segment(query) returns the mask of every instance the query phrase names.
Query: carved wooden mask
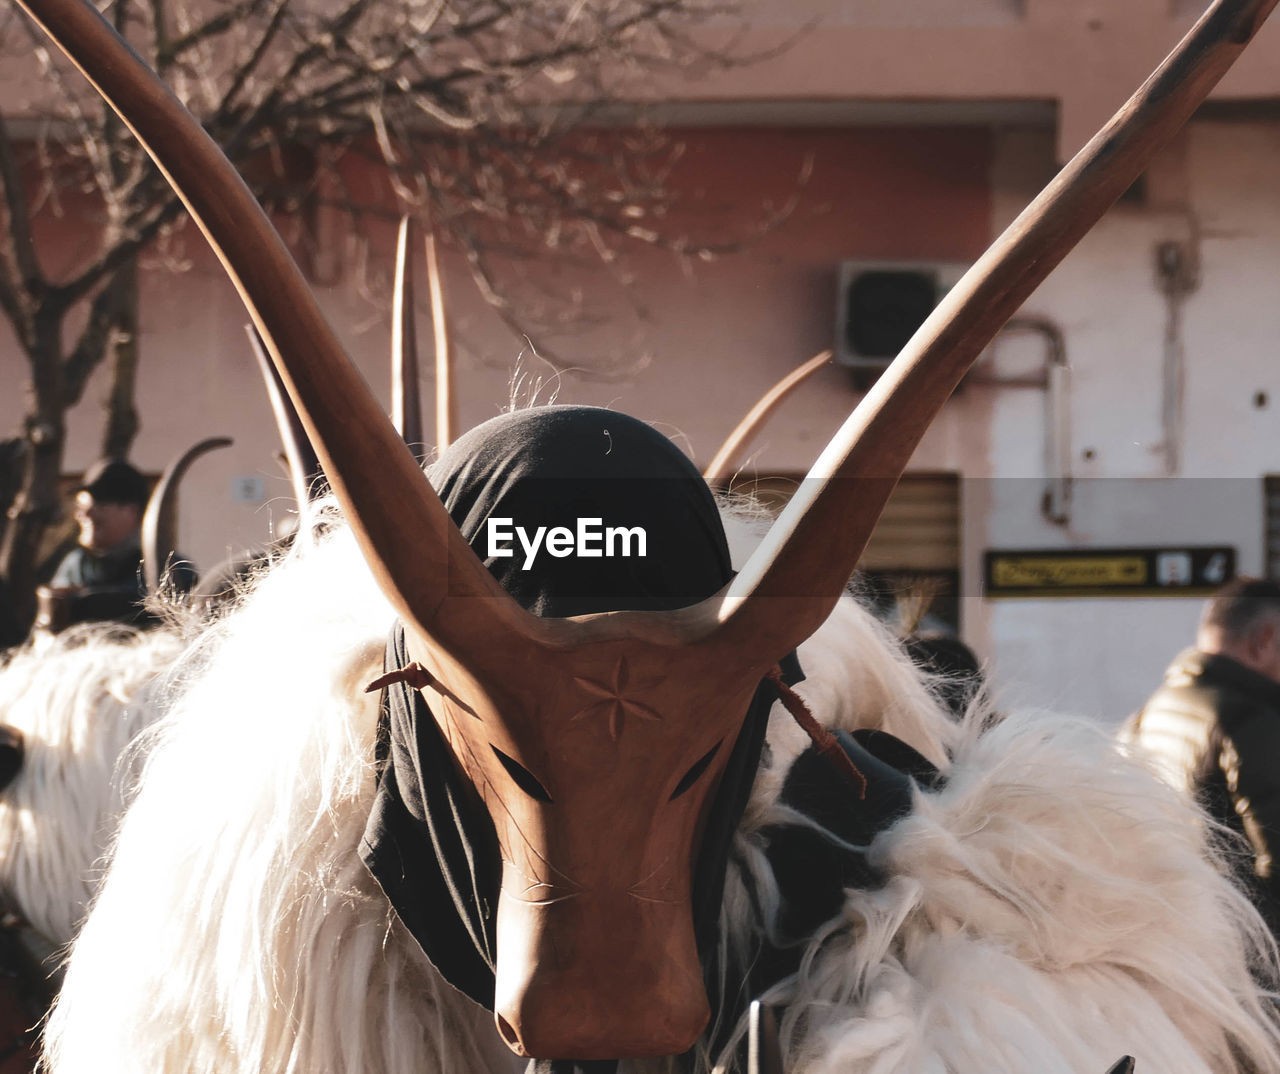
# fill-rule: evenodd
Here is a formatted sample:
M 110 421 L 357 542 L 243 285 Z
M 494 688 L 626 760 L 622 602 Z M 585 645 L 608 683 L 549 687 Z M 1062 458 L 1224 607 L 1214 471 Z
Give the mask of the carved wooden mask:
M 512 1047 L 526 1055 L 602 1059 L 683 1051 L 696 1039 L 708 1015 L 694 937 L 690 876 L 705 818 L 755 690 L 744 701 L 708 678 L 696 663 L 679 676 L 679 656 L 615 642 L 610 657 L 597 652 L 579 667 L 570 652 L 525 675 L 508 665 L 509 651 L 496 649 L 491 681 L 470 697 L 453 692 L 449 675 L 421 691 L 458 765 L 481 796 L 497 833 L 503 863 L 497 927 L 496 1009 L 499 1026 Z M 591 407 L 545 407 L 496 417 L 467 433 L 431 470 L 433 483 L 469 545 L 521 606 L 554 618 L 616 610 L 680 608 L 715 594 L 732 576 L 730 554 L 715 500 L 690 460 L 662 435 L 626 415 Z M 521 542 L 498 548 L 487 533 L 491 519 L 507 518 L 529 533 L 571 527 L 584 516 L 633 535 L 623 547 L 594 547 L 595 555 L 527 556 Z M 430 640 L 408 635 L 409 656 L 428 667 L 434 660 Z
M 424 689 L 430 708 L 461 767 L 476 788 L 494 823 L 504 863 L 498 914 L 495 1012 L 500 1033 L 519 1054 L 548 1058 L 602 1059 L 682 1053 L 699 1037 L 709 1014 L 694 937 L 691 897 L 692 860 L 709 803 L 754 692 L 754 683 L 734 692 L 666 649 L 614 643 L 568 663 L 560 659 L 529 670 L 541 683 L 533 692 L 512 681 L 519 672 L 497 659 L 476 692 Z M 409 652 L 426 665 L 432 659 L 429 644 L 410 636 Z

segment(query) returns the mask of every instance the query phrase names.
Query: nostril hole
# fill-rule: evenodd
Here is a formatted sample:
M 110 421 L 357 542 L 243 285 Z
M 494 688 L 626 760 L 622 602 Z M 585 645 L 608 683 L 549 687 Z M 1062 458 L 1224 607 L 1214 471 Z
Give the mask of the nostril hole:
M 500 1034 L 506 1044 L 514 1048 L 519 1044 L 519 1039 L 517 1034 L 508 1022 L 501 1014 L 496 1014 L 496 1021 Z

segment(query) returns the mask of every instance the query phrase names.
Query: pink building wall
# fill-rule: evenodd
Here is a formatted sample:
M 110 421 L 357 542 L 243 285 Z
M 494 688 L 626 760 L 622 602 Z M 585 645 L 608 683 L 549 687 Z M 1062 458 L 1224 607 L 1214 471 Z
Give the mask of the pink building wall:
M 788 217 L 735 253 L 704 262 L 633 243 L 615 264 L 545 255 L 532 271 L 540 289 L 562 297 L 582 293 L 583 317 L 549 336 L 559 359 L 585 370 L 559 375 L 502 325 L 472 284 L 458 257 L 445 257 L 450 309 L 457 343 L 461 425 L 466 429 L 510 404 L 513 378 L 545 382 L 540 398 L 612 406 L 657 423 L 704 463 L 737 420 L 772 382 L 833 340 L 837 263 L 851 257 L 970 260 L 986 246 L 990 229 L 990 134 L 983 128 L 849 128 L 845 129 L 703 129 L 674 132 L 687 148 L 672 180 L 691 231 L 747 235 L 778 206 L 795 199 Z M 155 470 L 188 444 L 204 436 L 231 435 L 236 445 L 200 462 L 189 478 L 182 516 L 182 546 L 198 563 L 209 566 L 229 549 L 264 540 L 293 503 L 274 457 L 277 447 L 265 397 L 245 342 L 241 304 L 201 240 L 189 235 L 147 260 L 141 307 L 140 431 L 134 455 L 140 465 Z M 394 228 L 388 223 L 365 222 L 360 233 L 339 238 L 339 278 L 319 292 L 334 325 L 380 398 L 388 400 L 389 280 L 394 255 Z M 757 446 L 771 470 L 805 470 L 857 399 L 846 373 L 832 367 L 803 388 Z M 108 378 L 99 370 L 71 417 L 67 468 L 81 469 L 96 455 Z M 0 430 L 12 429 L 20 419 L 23 373 L 13 341 L 0 337 Z M 72 213 L 41 235 L 41 252 L 53 264 L 74 258 L 85 224 Z M 429 349 L 429 310 L 423 285 L 417 302 L 423 350 Z M 510 278 L 516 296 L 530 287 Z M 245 477 L 262 482 L 258 498 Z M 434 390 L 428 369 L 422 391 Z
M 847 257 L 971 260 L 1142 79 L 1205 5 L 1198 0 L 766 0 L 748 5 L 748 50 L 796 36 L 790 48 L 758 64 L 706 78 L 629 87 L 626 96 L 649 99 L 689 145 L 677 179 L 702 225 L 754 221 L 795 193 L 794 181 L 810 153 L 814 169 L 786 223 L 737 254 L 705 263 L 638 247 L 613 266 L 559 256 L 540 262 L 518 293 L 582 294 L 584 318 L 548 338 L 559 357 L 597 370 L 555 376 L 480 300 L 456 259 L 446 259 L 459 352 L 462 425 L 471 425 L 507 405 L 514 371 L 566 402 L 609 404 L 655 422 L 704 462 L 739 415 L 779 375 L 833 340 L 836 264 Z M 965 634 L 1017 700 L 1118 719 L 1138 703 L 1194 627 L 1198 599 L 988 601 L 978 587 L 983 551 L 993 547 L 1084 548 L 1118 544 L 1229 543 L 1246 571 L 1263 568 L 1262 474 L 1280 474 L 1272 408 L 1280 394 L 1274 281 L 1280 273 L 1277 112 L 1280 95 L 1280 16 L 1264 28 L 1205 113 L 1149 175 L 1148 198 L 1115 208 L 1026 304 L 1062 327 L 1072 367 L 1069 400 L 1070 471 L 1081 480 L 1068 524 L 1047 523 L 1038 506 L 1046 477 L 1044 393 L 971 384 L 950 402 L 913 459 L 913 469 L 964 474 L 961 531 Z M 196 437 L 227 432 L 237 446 L 198 465 L 183 520 L 183 544 L 201 563 L 266 536 L 273 521 L 292 510 L 267 411 L 240 329 L 244 315 L 216 265 L 193 243 L 186 272 L 173 276 L 154 259 L 144 284 L 141 464 L 154 469 Z M 338 239 L 340 272 L 322 299 L 374 389 L 385 400 L 392 229 L 388 222 Z M 827 368 L 790 400 L 754 449 L 762 471 L 802 473 L 859 398 L 844 371 Z M 1181 312 L 1187 395 L 1179 473 L 1166 473 L 1160 390 L 1168 365 L 1168 301 L 1153 273 L 1155 248 L 1173 240 L 1201 257 L 1201 280 Z M 67 464 L 81 467 L 93 457 L 105 384 L 99 376 L 76 415 Z M 986 359 L 988 374 L 1021 377 L 1044 362 L 1035 340 L 1002 338 Z M 17 420 L 22 372 L 0 328 L 0 433 Z M 0 101 L 18 109 L 36 84 L 14 65 L 0 65 Z M 262 483 L 263 500 L 235 498 L 243 478 Z M 74 250 L 75 226 L 62 230 L 58 257 Z

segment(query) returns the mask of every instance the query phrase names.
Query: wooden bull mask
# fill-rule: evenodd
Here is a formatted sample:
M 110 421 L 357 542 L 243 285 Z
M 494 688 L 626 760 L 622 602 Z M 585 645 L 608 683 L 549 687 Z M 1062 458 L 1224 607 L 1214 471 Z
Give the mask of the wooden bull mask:
M 576 665 L 571 654 L 555 655 L 542 672 L 512 668 L 506 648 L 468 669 L 491 677 L 478 691 L 414 676 L 452 755 L 487 807 L 498 850 L 482 838 L 471 853 L 502 856 L 501 894 L 451 862 L 449 889 L 477 890 L 479 902 L 496 900 L 496 958 L 494 994 L 472 993 L 495 1009 L 511 1046 L 535 1056 L 564 1056 L 562 1041 L 572 1041 L 576 1059 L 683 1049 L 707 1019 L 692 910 L 693 858 L 715 799 L 715 832 L 735 827 L 759 750 L 768 700 L 752 706 L 751 730 L 735 748 L 756 684 L 747 682 L 745 699 L 704 678 L 695 660 L 672 665 L 659 650 L 649 662 L 630 645 L 617 645 L 612 664 L 600 666 L 600 651 Z M 714 594 L 732 577 L 730 554 L 714 498 L 689 460 L 653 428 L 622 414 L 590 407 L 546 407 L 493 418 L 461 438 L 430 471 L 442 500 L 477 554 L 521 606 L 555 618 L 622 608 L 659 610 L 682 607 Z M 405 855 L 429 855 L 441 845 L 405 816 L 453 828 L 452 810 L 428 807 L 439 747 L 426 712 L 401 717 L 397 701 L 388 728 L 395 794 L 383 787 L 361 854 L 403 918 L 447 978 L 467 990 L 446 952 L 434 950 L 429 930 L 453 924 L 449 899 L 427 920 L 421 902 L 440 890 L 434 880 L 420 886 L 403 880 Z M 494 519 L 511 519 L 531 534 L 601 517 L 593 556 L 542 556 L 529 570 L 527 548 L 494 546 L 486 532 Z M 699 856 L 699 908 L 719 903 L 714 853 Z M 388 666 L 432 664 L 431 650 L 409 632 L 404 656 L 393 650 Z M 520 681 L 530 675 L 546 677 L 547 694 L 533 706 Z M 735 777 L 718 793 L 717 780 L 732 755 Z M 466 899 L 467 932 L 493 925 L 473 915 Z M 632 1019 L 620 1027 L 607 1013 L 628 1009 Z
M 694 1043 L 708 1014 L 682 902 L 697 809 L 672 808 L 671 793 L 695 763 L 735 729 L 761 676 L 820 625 L 836 603 L 887 498 L 929 424 L 976 356 L 1027 296 L 1140 173 L 1156 150 L 1184 123 L 1256 31 L 1277 0 L 1217 0 L 1170 57 L 960 281 L 846 422 L 745 569 L 718 593 L 680 610 L 614 612 L 542 620 L 518 606 L 477 559 L 328 327 L 290 256 L 238 176 L 187 112 L 85 0 L 22 0 L 28 11 L 74 60 L 147 146 L 223 260 L 271 353 L 372 570 L 407 627 L 412 651 L 444 700 L 443 725 L 483 781 L 502 787 L 500 811 L 519 801 L 495 748 L 536 774 L 554 725 L 613 749 L 610 721 L 588 714 L 614 712 L 620 735 L 642 735 L 661 761 L 646 788 L 596 759 L 582 763 L 583 785 L 558 802 L 524 804 L 513 821 L 523 848 L 508 847 L 515 864 L 499 909 L 499 1028 L 515 1050 L 551 1059 L 677 1053 Z M 574 869 L 607 843 L 625 846 L 639 864 L 621 881 L 590 890 Z M 603 813 L 596 838 L 557 828 L 568 807 Z M 568 865 L 568 877 L 541 868 L 545 846 Z M 655 809 L 664 816 L 651 824 L 630 814 Z

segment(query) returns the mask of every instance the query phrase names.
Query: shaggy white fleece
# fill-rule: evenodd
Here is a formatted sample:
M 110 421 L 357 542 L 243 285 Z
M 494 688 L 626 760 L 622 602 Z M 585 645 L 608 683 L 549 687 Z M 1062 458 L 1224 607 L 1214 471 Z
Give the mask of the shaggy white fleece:
M 1135 1055 L 1138 1071 L 1181 1074 L 1280 1070 L 1280 1033 L 1267 989 L 1275 980 L 1275 948 L 1252 906 L 1226 879 L 1196 809 L 1122 754 L 1095 725 L 1043 715 L 1016 716 L 990 727 L 975 712 L 967 721 L 942 791 L 917 795 L 915 810 L 873 841 L 871 858 L 892 878 L 881 891 L 849 891 L 842 916 L 810 944 L 801 974 L 775 988 L 771 998 L 787 1009 L 781 1028 L 792 1071 L 820 1074 L 843 1072 L 1102 1074 L 1123 1054 Z M 752 832 L 742 833 L 743 861 L 760 872 L 763 859 Z
M 893 877 L 885 889 L 848 894 L 844 915 L 811 943 L 801 975 L 774 990 L 789 1005 L 783 1025 L 789 1072 L 1101 1073 L 1124 1052 L 1152 1074 L 1280 1070 L 1280 1037 L 1250 972 L 1271 973 L 1257 918 L 1215 868 L 1192 811 L 1088 727 L 1054 720 L 1012 720 L 981 734 L 978 715 L 962 730 L 951 724 L 881 628 L 848 600 L 800 654 L 809 678 L 800 689 L 824 722 L 845 727 L 885 727 L 941 763 L 954 750 L 946 790 L 919 796 L 915 812 L 878 838 L 872 851 Z M 355 854 L 372 799 L 376 699 L 360 691 L 379 672 L 391 615 L 343 528 L 317 547 L 285 562 L 187 655 L 200 669 L 158 730 L 138 794 L 123 824 L 110 872 L 75 947 L 47 1038 L 47 1062 L 57 1074 L 403 1074 L 420 1071 L 484 1074 L 519 1067 L 492 1029 L 491 1018 L 442 983 L 401 927 Z M 777 705 L 769 728 L 770 762 L 760 775 L 726 888 L 727 950 L 743 950 L 758 927 L 742 878 L 751 873 L 767 907 L 771 882 L 755 830 L 779 812 L 773 801 L 787 765 L 806 743 Z
M 164 629 L 142 633 L 115 626 L 95 625 L 76 629 L 14 652 L 0 671 L 0 720 L 24 733 L 25 752 L 22 770 L 0 796 L 0 886 L 7 901 L 53 946 L 69 943 L 101 878 L 103 854 L 112 840 L 132 779 L 130 744 L 159 716 L 165 689 L 163 676 L 173 665 L 183 646 L 175 633 Z

